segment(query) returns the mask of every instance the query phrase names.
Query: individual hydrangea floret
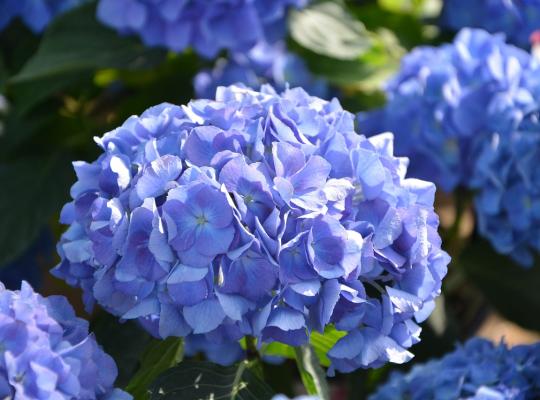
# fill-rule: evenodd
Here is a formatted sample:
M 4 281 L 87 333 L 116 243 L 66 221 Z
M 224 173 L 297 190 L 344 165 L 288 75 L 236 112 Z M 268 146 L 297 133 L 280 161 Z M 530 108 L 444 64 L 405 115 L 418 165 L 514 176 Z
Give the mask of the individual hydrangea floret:
M 45 298 L 35 292 L 29 284 L 23 281 L 20 291 L 7 290 L 0 282 L 0 399 L 84 399 L 129 400 L 133 397 L 113 387 L 117 374 L 115 361 L 100 348 L 93 335 L 88 333 L 88 322 L 77 317 L 67 299 L 61 296 L 52 296 Z
M 285 43 L 281 42 L 271 45 L 262 41 L 246 53 L 236 53 L 231 55 L 229 59 L 219 59 L 213 68 L 204 70 L 198 73 L 194 79 L 195 92 L 198 98 L 212 98 L 216 91 L 217 87 L 241 83 L 257 90 L 263 83 L 270 83 L 277 91 L 284 90 L 287 85 L 294 87 L 301 87 L 312 95 L 327 99 L 329 91 L 326 81 L 311 74 L 304 61 L 298 56 L 286 50 Z
M 455 30 L 467 27 L 481 28 L 493 33 L 504 33 L 510 42 L 524 48 L 529 48 L 530 44 L 530 37 L 532 33 L 540 28 L 540 0 L 521 0 L 517 1 L 499 0 L 477 0 L 473 1 L 463 0 L 445 0 L 441 16 L 441 24 L 446 27 Z
M 433 181 L 447 192 L 458 186 L 469 186 L 480 150 L 493 134 L 507 135 L 514 131 L 526 114 L 536 107 L 533 91 L 526 78 L 532 61 L 528 53 L 505 43 L 503 36 L 490 34 L 481 30 L 463 29 L 452 43 L 437 47 L 419 47 L 405 57 L 397 74 L 388 84 L 386 90 L 388 102 L 384 108 L 370 113 L 360 115 L 364 133 L 370 135 L 389 130 L 396 136 L 396 153 L 410 157 L 411 162 L 409 175 Z
M 160 46 L 179 53 L 190 46 L 203 57 L 213 58 L 222 50 L 246 52 L 260 41 L 272 42 L 282 38 L 285 34 L 287 12 L 291 7 L 300 8 L 305 6 L 309 0 L 222 0 L 218 1 L 198 0 L 100 0 L 98 6 L 98 17 L 103 23 L 116 29 L 123 34 L 138 34 L 147 46 Z
M 2 0 L 0 3 L 0 30 L 4 29 L 13 19 L 18 18 L 22 19 L 26 26 L 35 33 L 41 33 L 53 18 L 62 13 L 81 4 L 87 0 Z
M 423 364 L 417 364 L 406 374 L 394 372 L 387 383 L 380 387 L 370 400 L 395 400 L 408 399 L 413 400 L 436 399 L 499 400 L 531 400 L 540 398 L 540 343 L 532 345 L 522 345 L 509 348 L 503 343 L 496 345 L 484 339 L 473 338 L 461 346 L 457 347 L 455 351 L 439 359 Z
M 327 101 L 309 95 L 301 89 L 288 89 L 279 95 L 270 85 L 255 91 L 239 86 L 219 87 L 215 100 L 197 100 L 181 107 L 168 104 L 157 105 L 96 140 L 103 153 L 94 163 L 74 162 L 78 180 L 71 189 L 72 200 L 62 211 L 61 221 L 70 225 L 57 247 L 63 261 L 52 272 L 74 286 L 82 287 L 86 307 L 91 308 L 95 302 L 122 319 L 136 319 L 156 337 L 185 336 L 189 353 L 204 350 L 214 361 L 227 365 L 245 354 L 237 342 L 246 335 L 255 337 L 259 344 L 277 341 L 295 346 L 307 343 L 311 330 L 322 331 L 330 325 L 347 333 L 328 354 L 332 362 L 330 373 L 378 366 L 386 362 L 405 362 L 413 356 L 406 349 L 419 341 L 419 322 L 427 318 L 434 306 L 450 258 L 441 250 L 437 216 L 433 211 L 434 184 L 405 177 L 407 160 L 394 157 L 391 133 L 367 139 L 354 131 L 354 116 L 343 109 L 337 100 Z

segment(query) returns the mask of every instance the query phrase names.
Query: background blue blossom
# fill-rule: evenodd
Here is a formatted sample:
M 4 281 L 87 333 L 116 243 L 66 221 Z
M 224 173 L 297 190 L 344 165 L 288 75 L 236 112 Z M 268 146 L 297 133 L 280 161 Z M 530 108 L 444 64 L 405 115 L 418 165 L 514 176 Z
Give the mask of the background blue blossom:
M 13 19 L 20 18 L 33 32 L 38 33 L 42 32 L 45 28 L 55 16 L 72 8 L 84 2 L 86 0 L 3 0 L 0 4 L 0 30 L 4 29 Z
M 258 90 L 263 83 L 269 83 L 278 90 L 283 90 L 288 83 L 291 87 L 301 87 L 312 95 L 324 98 L 328 98 L 329 90 L 327 83 L 321 78 L 312 75 L 303 59 L 287 50 L 284 42 L 278 42 L 271 45 L 262 41 L 246 53 L 236 53 L 231 55 L 229 59 L 219 59 L 212 69 L 201 70 L 194 78 L 195 93 L 198 98 L 210 98 L 214 97 L 217 87 L 240 83 Z
M 99 0 L 98 17 L 102 22 L 124 34 L 138 34 L 146 45 L 164 47 L 179 53 L 190 46 L 203 57 L 214 58 L 220 50 L 247 51 L 260 41 L 272 42 L 282 38 L 285 34 L 287 10 L 291 7 L 299 8 L 305 6 L 309 0 L 222 0 L 218 1 L 192 0 L 183 1 L 171 0 Z
M 388 102 L 384 108 L 370 113 L 360 115 L 364 133 L 369 135 L 386 131 L 392 131 L 396 137 L 396 152 L 411 158 L 410 175 L 433 181 L 445 191 L 451 191 L 458 186 L 469 186 L 482 147 L 489 143 L 493 134 L 510 135 L 528 113 L 537 107 L 536 88 L 528 78 L 530 69 L 534 62 L 528 53 L 505 43 L 503 36 L 490 34 L 481 30 L 463 29 L 452 43 L 436 47 L 419 47 L 403 58 L 400 70 L 386 87 Z
M 118 373 L 114 360 L 103 351 L 96 342 L 94 337 L 88 333 L 88 323 L 84 320 L 76 317 L 72 307 L 63 296 L 52 296 L 45 298 L 34 292 L 31 286 L 23 282 L 20 291 L 9 291 L 0 282 L 0 397 L 5 398 L 46 399 L 89 399 L 130 400 L 131 396 L 112 387 Z
M 529 114 L 516 130 L 508 137 L 497 135 L 493 137 L 490 143 L 486 143 L 480 155 L 473 185 L 477 190 L 475 201 L 478 219 L 478 228 L 481 234 L 487 237 L 498 251 L 509 255 L 521 265 L 532 266 L 535 256 L 540 250 L 540 175 L 538 167 L 540 160 L 540 137 L 539 108 Z
M 447 192 L 459 186 L 474 190 L 479 232 L 490 240 L 497 251 L 509 255 L 523 265 L 532 265 L 534 253 L 540 249 L 538 238 L 538 191 L 540 187 L 536 170 L 539 127 L 538 112 L 540 105 L 539 63 L 528 53 L 505 43 L 503 37 L 480 30 L 465 29 L 459 33 L 453 44 L 436 47 L 423 47 L 416 49 L 403 60 L 400 72 L 387 86 L 388 103 L 384 108 L 368 113 L 360 114 L 359 118 L 368 135 L 387 130 L 395 132 L 397 153 L 411 158 L 409 175 L 432 180 Z
M 455 351 L 439 359 L 431 361 L 425 364 L 416 364 L 408 374 L 393 373 L 387 383 L 380 387 L 370 400 L 395 400 L 407 398 L 412 400 L 431 399 L 509 400 L 514 399 L 537 399 L 540 395 L 540 344 L 515 346 L 509 349 L 504 343 L 495 345 L 485 339 L 473 338 L 462 346 L 458 346 Z
M 530 37 L 533 32 L 540 29 L 540 1 L 536 0 L 522 0 L 518 1 L 496 0 L 479 0 L 471 2 L 466 0 L 444 0 L 441 21 L 442 25 L 455 30 L 467 27 L 481 28 L 493 33 L 501 32 L 506 34 L 508 41 L 522 47 L 526 48 L 530 48 Z
M 437 216 L 433 210 L 434 184 L 404 177 L 408 160 L 393 157 L 393 136 L 386 134 L 368 139 L 354 132 L 354 116 L 343 110 L 336 99 L 329 102 L 308 95 L 301 89 L 289 89 L 278 95 L 271 86 L 263 86 L 260 92 L 234 86 L 218 88 L 216 100 L 198 100 L 181 107 L 162 103 L 96 140 L 103 152 L 94 163 L 74 162 L 78 180 L 71 189 L 73 200 L 62 210 L 62 222 L 70 225 L 57 248 L 63 260 L 52 273 L 83 290 L 85 303 L 89 310 L 96 302 L 122 319 L 136 319 L 156 337 L 186 336 L 190 354 L 204 348 L 213 360 L 226 365 L 244 354 L 236 342 L 246 335 L 256 336 L 260 343 L 276 341 L 295 346 L 306 343 L 312 329 L 322 332 L 329 323 L 348 333 L 327 353 L 332 362 L 330 373 L 378 366 L 388 361 L 403 363 L 413 356 L 406 349 L 419 341 L 419 325 L 433 309 L 450 258 L 440 248 Z

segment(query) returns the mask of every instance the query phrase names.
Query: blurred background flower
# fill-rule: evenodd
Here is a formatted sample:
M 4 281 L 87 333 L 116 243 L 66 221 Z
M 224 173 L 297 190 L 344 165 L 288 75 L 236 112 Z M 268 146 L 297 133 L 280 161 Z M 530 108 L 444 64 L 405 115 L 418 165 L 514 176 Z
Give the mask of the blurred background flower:
M 455 351 L 439 359 L 414 366 L 408 374 L 395 373 L 390 378 L 374 395 L 370 396 L 370 400 L 390 400 L 407 399 L 416 400 L 432 398 L 445 399 L 498 399 L 502 400 L 517 399 L 533 399 L 540 396 L 540 344 L 515 346 L 509 349 L 504 343 L 496 345 L 484 339 L 474 338 L 462 345 L 458 345 Z
M 517 1 L 507 0 L 481 0 L 470 2 L 463 0 L 445 0 L 441 16 L 441 22 L 443 26 L 457 31 L 462 28 L 467 27 L 481 28 L 493 33 L 503 33 L 507 36 L 508 41 L 524 48 L 529 48 L 531 35 L 534 31 L 540 29 L 540 3 L 536 0 L 521 0 Z

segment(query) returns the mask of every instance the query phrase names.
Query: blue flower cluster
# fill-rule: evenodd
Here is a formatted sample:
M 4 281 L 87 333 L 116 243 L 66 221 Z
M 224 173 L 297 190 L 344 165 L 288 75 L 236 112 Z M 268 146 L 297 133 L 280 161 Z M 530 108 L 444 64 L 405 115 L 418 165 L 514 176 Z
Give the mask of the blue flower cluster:
M 484 31 L 464 29 L 460 32 L 453 43 L 439 47 L 420 47 L 404 58 L 400 71 L 387 87 L 388 103 L 384 108 L 359 116 L 367 135 L 389 130 L 396 134 L 396 153 L 410 157 L 411 161 L 409 172 L 411 176 L 432 180 L 444 190 L 450 191 L 459 186 L 475 189 L 480 232 L 490 240 L 498 251 L 512 255 L 521 263 L 529 266 L 532 262 L 531 250 L 540 251 L 538 222 L 540 214 L 540 179 L 537 172 L 539 134 L 538 113 L 540 106 L 540 69 L 536 60 L 528 53 L 505 43 L 503 36 L 490 34 Z
M 263 84 L 268 83 L 278 90 L 284 90 L 288 83 L 291 87 L 301 87 L 312 95 L 327 99 L 329 91 L 326 81 L 312 75 L 303 59 L 293 53 L 287 51 L 284 42 L 279 42 L 271 45 L 262 41 L 246 53 L 235 53 L 228 59 L 219 59 L 213 69 L 204 70 L 198 73 L 194 80 L 195 92 L 198 98 L 213 98 L 219 86 L 227 86 L 233 84 L 241 83 L 257 90 Z
M 460 32 L 453 43 L 435 47 L 419 47 L 404 58 L 398 73 L 388 84 L 386 89 L 388 101 L 385 107 L 372 113 L 359 115 L 365 133 L 369 135 L 389 130 L 396 135 L 396 152 L 410 157 L 411 161 L 409 172 L 412 176 L 430 180 L 446 191 L 451 191 L 457 186 L 469 186 L 481 148 L 495 132 L 505 136 L 511 134 L 530 110 L 536 107 L 533 90 L 530 86 L 528 76 L 532 61 L 528 53 L 505 43 L 503 36 L 490 34 L 484 31 L 464 29 Z
M 393 373 L 387 383 L 379 388 L 377 392 L 371 396 L 369 400 L 399 400 L 403 399 L 418 400 L 430 399 L 451 400 L 457 399 L 480 400 L 531 400 L 540 398 L 540 343 L 533 345 L 521 345 L 509 349 L 502 343 L 496 346 L 483 339 L 473 338 L 443 358 L 414 366 L 408 374 Z
M 272 42 L 283 37 L 285 33 L 287 12 L 290 7 L 300 8 L 305 6 L 308 0 L 221 0 L 217 1 L 197 0 L 100 0 L 98 7 L 98 17 L 103 23 L 116 29 L 124 34 L 138 34 L 146 45 L 163 47 L 178 52 L 190 47 L 203 57 L 214 58 L 222 49 L 246 52 L 260 41 Z
M 114 360 L 101 349 L 93 336 L 88 334 L 88 322 L 76 317 L 73 308 L 63 296 L 52 296 L 45 298 L 34 292 L 31 286 L 23 281 L 20 292 L 7 290 L 0 282 L 0 399 L 84 399 L 129 400 L 132 396 L 112 387 L 118 373 Z
M 86 0 L 2 0 L 0 3 L 0 30 L 4 29 L 14 18 L 20 18 L 33 32 L 38 33 L 42 32 L 45 28 L 55 16 L 72 8 L 84 2 Z
M 540 101 L 536 110 L 530 112 L 515 132 L 507 137 L 496 135 L 484 146 L 478 160 L 473 186 L 477 189 L 475 202 L 479 232 L 489 239 L 498 252 L 509 255 L 521 265 L 532 266 L 534 262 L 534 254 L 540 253 L 540 171 L 538 167 L 540 163 Z M 536 73 L 540 77 L 540 69 Z
M 288 89 L 279 95 L 271 86 L 263 86 L 259 92 L 236 86 L 218 88 L 216 100 L 198 100 L 181 107 L 166 103 L 152 108 L 96 140 L 103 152 L 94 163 L 74 162 L 78 180 L 71 189 L 72 201 L 65 206 L 60 219 L 69 226 L 57 248 L 63 260 L 52 273 L 83 290 L 85 304 L 90 308 L 96 302 L 122 319 L 138 319 L 155 337 L 187 336 L 191 351 L 211 346 L 222 364 L 243 356 L 238 340 L 247 335 L 256 337 L 259 343 L 277 341 L 296 346 L 306 343 L 312 330 L 322 331 L 330 324 L 347 333 L 328 354 L 332 362 L 330 372 L 375 367 L 387 362 L 405 362 L 413 356 L 406 349 L 419 341 L 420 322 L 427 318 L 434 306 L 450 258 L 441 250 L 437 216 L 433 209 L 435 185 L 415 179 L 405 179 L 407 159 L 393 157 L 393 136 L 385 134 L 368 139 L 354 131 L 354 116 L 343 109 L 335 98 L 330 102 L 309 95 L 301 89 Z
M 504 32 L 510 42 L 525 48 L 529 48 L 530 44 L 530 37 L 533 32 L 540 29 L 540 0 L 521 0 L 517 1 L 499 0 L 476 0 L 472 2 L 465 0 L 445 0 L 441 16 L 441 24 L 446 27 L 456 30 L 467 27 L 481 28 L 493 33 Z

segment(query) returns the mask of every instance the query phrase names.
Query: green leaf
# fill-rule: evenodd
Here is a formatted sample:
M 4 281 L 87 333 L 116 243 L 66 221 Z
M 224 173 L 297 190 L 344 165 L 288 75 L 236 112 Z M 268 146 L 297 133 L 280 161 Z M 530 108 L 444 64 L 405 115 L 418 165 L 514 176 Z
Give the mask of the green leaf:
M 183 339 L 171 337 L 164 340 L 156 340 L 152 341 L 145 351 L 141 361 L 141 365 L 138 371 L 127 386 L 126 390 L 132 394 L 136 400 L 143 400 L 148 398 L 149 394 L 149 387 L 158 376 L 165 371 L 181 362 L 183 355 Z
M 305 346 L 295 347 L 295 355 L 297 366 L 301 376 L 302 381 L 307 392 L 311 395 L 318 395 L 321 400 L 330 400 L 330 394 L 328 385 L 326 379 L 326 374 L 319 364 L 319 360 L 313 349 L 310 345 L 303 345 Z
M 69 160 L 55 154 L 47 157 L 31 157 L 11 163 L 0 164 L 0 181 L 2 185 L 0 200 L 0 215 L 2 215 L 2 222 L 0 226 L 0 265 L 4 265 L 21 253 L 31 243 L 43 226 L 61 207 L 67 200 L 69 192 L 68 188 L 74 178 Z
M 479 288 L 490 303 L 506 318 L 525 328 L 540 331 L 540 289 L 540 260 L 537 259 L 536 265 L 530 268 L 525 268 L 518 265 L 509 258 L 495 252 L 488 242 L 476 238 L 463 252 L 458 262 L 464 267 L 465 272 L 474 284 Z
M 318 332 L 312 332 L 310 338 L 310 343 L 315 352 L 321 365 L 325 367 L 329 367 L 330 361 L 327 356 L 328 351 L 332 348 L 339 339 L 345 336 L 346 332 L 337 330 L 331 326 L 327 326 L 323 335 Z M 292 346 L 277 342 L 268 343 L 263 345 L 261 351 L 263 355 L 268 355 L 282 357 L 291 359 L 295 359 L 296 355 L 295 350 Z
M 177 366 L 164 372 L 150 387 L 150 400 L 267 400 L 272 398 L 273 394 L 272 390 L 249 369 L 249 362 L 245 361 L 233 366 L 225 367 L 208 362 L 184 361 Z
M 377 33 L 370 33 L 372 46 L 369 50 L 354 60 L 343 60 L 320 55 L 314 53 L 300 48 L 298 51 L 306 61 L 310 69 L 314 74 L 322 76 L 332 83 L 350 90 L 363 91 L 373 91 L 381 89 L 383 84 L 397 69 L 404 50 L 399 44 L 396 37 L 390 30 L 384 29 L 379 29 Z
M 365 53 L 371 47 L 371 40 L 363 24 L 349 14 L 342 4 L 329 1 L 325 1 L 300 10 L 291 11 L 290 24 L 291 37 L 299 44 L 317 54 L 341 60 L 353 60 Z
M 326 367 L 330 366 L 330 361 L 327 356 L 328 351 L 335 345 L 337 341 L 346 335 L 346 332 L 337 330 L 332 326 L 326 326 L 324 334 L 315 331 L 311 333 L 310 339 L 310 343 L 314 350 L 320 361 L 320 364 Z
M 389 11 L 397 13 L 406 13 L 415 15 L 419 17 L 437 17 L 441 11 L 442 5 L 442 0 L 377 0 L 380 7 Z
M 117 32 L 106 27 L 95 18 L 95 4 L 91 3 L 82 6 L 62 15 L 53 22 L 45 33 L 38 50 L 18 74 L 11 79 L 13 83 L 53 76 L 75 71 L 88 71 L 100 68 L 137 68 L 157 64 L 165 55 L 164 51 L 148 49 L 135 39 L 119 36 Z
M 166 54 L 163 50 L 147 48 L 135 39 L 120 36 L 117 32 L 106 27 L 96 19 L 95 4 L 91 2 L 59 16 L 49 27 L 45 33 L 38 49 L 18 73 L 9 80 L 9 90 L 15 100 L 19 103 L 18 107 L 23 113 L 52 93 L 81 81 L 91 81 L 93 71 L 103 68 L 137 69 L 150 67 L 158 64 L 164 59 Z

